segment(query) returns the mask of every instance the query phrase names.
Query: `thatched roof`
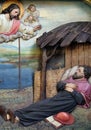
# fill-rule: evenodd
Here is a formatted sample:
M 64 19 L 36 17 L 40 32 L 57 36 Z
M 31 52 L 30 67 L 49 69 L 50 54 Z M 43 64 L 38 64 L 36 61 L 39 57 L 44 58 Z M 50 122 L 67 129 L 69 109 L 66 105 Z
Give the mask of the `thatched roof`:
M 82 21 L 80 22 L 73 22 L 62 25 L 48 32 L 44 32 L 43 35 L 38 38 L 37 38 L 36 42 L 38 46 L 39 45 L 40 48 L 52 47 L 56 47 L 54 46 L 59 45 L 61 47 L 69 46 L 70 44 L 79 43 L 91 43 L 91 22 L 85 21 L 86 22 Z

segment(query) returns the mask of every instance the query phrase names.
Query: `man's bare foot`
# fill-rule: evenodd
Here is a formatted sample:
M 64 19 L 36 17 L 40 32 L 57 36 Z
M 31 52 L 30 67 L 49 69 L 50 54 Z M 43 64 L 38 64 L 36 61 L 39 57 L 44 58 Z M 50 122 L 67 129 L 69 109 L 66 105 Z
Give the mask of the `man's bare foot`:
M 15 119 L 15 123 L 19 123 L 19 121 L 20 121 L 18 117 L 16 115 Z
M 8 113 L 7 115 L 7 121 L 11 120 L 10 119 L 10 115 Z
M 10 121 L 13 123 L 15 123 L 15 116 L 12 110 L 10 109 L 8 109 L 7 112 L 7 117 L 9 120 Z
M 14 122 L 14 123 L 18 123 L 19 121 L 19 119 L 16 115 Z M 9 118 L 11 118 L 9 114 L 7 114 L 7 121 L 8 121 L 12 120 Z

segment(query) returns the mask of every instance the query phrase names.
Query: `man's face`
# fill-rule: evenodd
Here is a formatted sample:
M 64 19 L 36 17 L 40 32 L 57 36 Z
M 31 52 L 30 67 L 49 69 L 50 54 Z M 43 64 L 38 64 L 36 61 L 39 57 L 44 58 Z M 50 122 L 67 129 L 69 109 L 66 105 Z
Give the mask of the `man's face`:
M 84 67 L 78 67 L 77 71 L 76 71 L 72 77 L 74 79 L 79 79 L 84 78 Z
M 17 19 L 17 17 L 19 14 L 20 10 L 18 9 L 14 9 L 10 12 L 9 16 L 10 14 L 10 19 L 12 20 L 13 19 Z

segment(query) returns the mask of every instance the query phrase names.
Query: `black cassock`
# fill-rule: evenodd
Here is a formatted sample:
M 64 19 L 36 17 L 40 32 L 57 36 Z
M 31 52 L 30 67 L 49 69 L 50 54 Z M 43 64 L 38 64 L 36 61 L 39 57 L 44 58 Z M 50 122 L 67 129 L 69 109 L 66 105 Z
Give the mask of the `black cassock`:
M 55 97 L 45 99 L 45 100 L 40 101 L 36 103 L 30 104 L 29 106 L 15 111 L 14 114 L 19 117 L 20 121 L 20 125 L 21 124 L 24 126 L 28 126 L 33 124 L 46 118 L 46 117 L 50 117 L 49 116 L 57 114 L 59 112 L 69 112 L 69 113 L 73 111 L 78 104 L 83 105 L 85 103 L 84 99 L 82 95 L 76 91 L 70 92 L 65 91 L 67 90 L 59 89 L 57 95 L 53 96 Z

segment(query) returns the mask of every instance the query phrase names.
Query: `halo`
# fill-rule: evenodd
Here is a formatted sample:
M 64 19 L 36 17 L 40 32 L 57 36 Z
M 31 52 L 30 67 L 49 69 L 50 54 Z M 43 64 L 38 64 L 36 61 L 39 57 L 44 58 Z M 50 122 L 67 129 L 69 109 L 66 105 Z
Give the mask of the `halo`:
M 17 4 L 20 8 L 20 14 L 19 18 L 21 18 L 23 16 L 24 12 L 24 8 L 22 4 L 22 3 L 17 0 L 15 0 L 11 1 L 13 0 L 9 0 L 5 1 L 2 5 L 2 10 L 3 10 L 9 6 L 9 5 L 13 4 Z

